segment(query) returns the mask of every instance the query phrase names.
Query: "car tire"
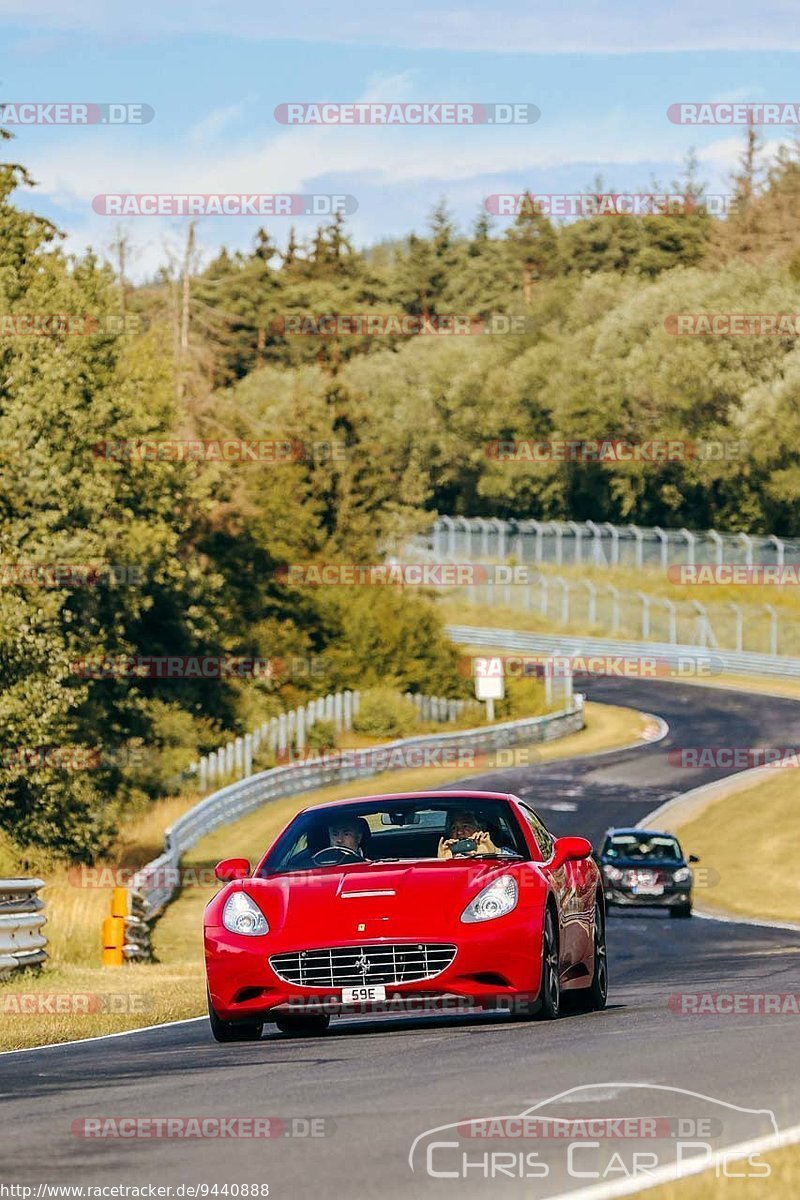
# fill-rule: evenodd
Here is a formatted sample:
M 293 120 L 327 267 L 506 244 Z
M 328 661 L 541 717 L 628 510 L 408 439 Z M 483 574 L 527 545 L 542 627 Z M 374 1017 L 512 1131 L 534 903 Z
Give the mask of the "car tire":
M 221 1019 L 214 1010 L 209 994 L 208 999 L 208 1012 L 211 1031 L 214 1038 L 218 1043 L 228 1043 L 260 1040 L 263 1029 L 263 1023 L 249 1022 L 228 1022 Z
M 297 1015 L 288 1014 L 276 1017 L 275 1023 L 279 1031 L 287 1035 L 300 1036 L 322 1036 L 327 1030 L 330 1023 L 330 1016 L 326 1014 Z
M 688 918 L 692 916 L 692 906 L 690 902 L 679 906 L 670 907 L 670 916 L 673 918 Z
M 554 1020 L 559 1017 L 561 1008 L 561 992 L 559 974 L 559 955 L 556 923 L 552 910 L 548 906 L 546 910 L 542 941 L 542 974 L 536 1016 L 539 1020 Z

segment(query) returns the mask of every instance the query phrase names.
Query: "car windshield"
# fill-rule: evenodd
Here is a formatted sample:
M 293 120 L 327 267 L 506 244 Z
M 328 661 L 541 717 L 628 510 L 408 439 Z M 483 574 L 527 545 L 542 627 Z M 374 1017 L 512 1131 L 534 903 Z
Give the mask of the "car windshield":
M 485 854 L 492 857 L 530 857 L 513 810 L 508 802 L 500 800 L 473 800 L 456 794 L 451 798 L 421 796 L 413 800 L 373 800 L 313 809 L 299 815 L 281 836 L 261 868 L 260 875 L 344 865 L 360 862 L 439 860 L 440 839 L 460 841 L 454 848 L 456 855 Z M 488 833 L 488 839 L 470 842 L 471 835 Z
M 612 860 L 617 859 L 676 862 L 682 860 L 682 853 L 676 838 L 664 835 L 653 836 L 644 834 L 626 833 L 613 835 L 606 840 L 602 853 L 604 857 Z

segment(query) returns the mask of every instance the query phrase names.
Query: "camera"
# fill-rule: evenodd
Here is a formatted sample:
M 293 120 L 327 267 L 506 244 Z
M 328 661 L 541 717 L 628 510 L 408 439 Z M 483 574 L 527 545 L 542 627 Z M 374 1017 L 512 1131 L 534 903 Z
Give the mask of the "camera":
M 464 838 L 457 841 L 450 846 L 450 850 L 453 855 L 473 852 L 477 850 L 477 841 L 473 838 Z

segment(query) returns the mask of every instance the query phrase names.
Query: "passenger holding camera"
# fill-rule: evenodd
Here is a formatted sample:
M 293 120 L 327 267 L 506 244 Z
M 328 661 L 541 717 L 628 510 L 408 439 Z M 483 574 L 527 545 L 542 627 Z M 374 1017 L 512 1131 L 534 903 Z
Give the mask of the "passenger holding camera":
M 481 855 L 494 855 L 501 856 L 507 852 L 495 845 L 488 831 L 481 829 L 481 824 L 475 814 L 466 810 L 451 813 L 448 819 L 445 837 L 439 839 L 438 859 L 451 859 L 455 857 L 471 857 Z

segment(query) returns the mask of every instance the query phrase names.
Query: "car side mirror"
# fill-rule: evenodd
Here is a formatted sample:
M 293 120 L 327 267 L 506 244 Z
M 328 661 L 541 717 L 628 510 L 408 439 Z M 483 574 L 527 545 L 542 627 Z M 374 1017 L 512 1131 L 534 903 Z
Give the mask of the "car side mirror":
M 248 877 L 251 871 L 249 860 L 242 858 L 230 858 L 220 861 L 215 868 L 215 876 L 221 882 L 226 883 Z
M 554 853 L 551 865 L 552 869 L 556 869 L 568 861 L 576 861 L 589 858 L 592 854 L 592 844 L 588 839 L 578 836 L 565 836 L 555 840 Z
M 696 855 L 690 853 L 688 860 L 691 863 L 696 863 L 700 861 L 700 858 Z

